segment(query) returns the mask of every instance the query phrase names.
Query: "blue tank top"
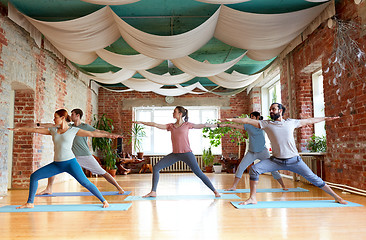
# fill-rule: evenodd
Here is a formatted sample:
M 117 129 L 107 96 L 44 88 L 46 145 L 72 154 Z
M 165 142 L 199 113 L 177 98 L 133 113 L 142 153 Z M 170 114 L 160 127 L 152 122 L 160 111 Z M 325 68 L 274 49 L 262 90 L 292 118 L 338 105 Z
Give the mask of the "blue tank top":
M 244 124 L 244 131 L 245 129 L 248 133 L 249 137 L 249 151 L 252 152 L 261 152 L 266 148 L 265 144 L 265 140 L 264 131 L 261 129 L 257 128 L 252 125 L 248 124 Z

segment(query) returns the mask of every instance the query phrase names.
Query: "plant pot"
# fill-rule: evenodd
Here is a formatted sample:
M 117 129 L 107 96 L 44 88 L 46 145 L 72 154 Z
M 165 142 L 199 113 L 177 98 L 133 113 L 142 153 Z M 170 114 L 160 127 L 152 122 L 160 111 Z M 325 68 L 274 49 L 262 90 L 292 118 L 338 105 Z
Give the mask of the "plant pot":
M 108 169 L 106 170 L 112 177 L 116 177 L 116 175 L 117 169 Z
M 213 167 L 211 166 L 205 166 L 206 172 L 207 173 L 212 173 L 213 171 Z
M 143 154 L 145 153 L 141 152 L 137 152 L 137 158 L 139 159 L 143 159 Z
M 221 173 L 222 169 L 222 165 L 214 165 L 213 168 L 214 168 L 214 172 L 217 173 Z

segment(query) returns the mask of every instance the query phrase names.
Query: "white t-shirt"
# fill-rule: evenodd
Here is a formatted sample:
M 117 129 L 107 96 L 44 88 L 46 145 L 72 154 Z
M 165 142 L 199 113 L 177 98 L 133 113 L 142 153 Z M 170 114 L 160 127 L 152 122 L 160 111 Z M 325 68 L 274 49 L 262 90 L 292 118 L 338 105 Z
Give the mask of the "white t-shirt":
M 72 151 L 73 139 L 74 141 L 75 136 L 79 130 L 79 128 L 74 127 L 70 127 L 67 131 L 61 134 L 57 133 L 57 127 L 50 127 L 49 130 L 52 136 L 52 138 L 54 145 L 54 161 L 58 162 L 62 161 L 66 161 L 75 158 L 75 157 Z
M 263 120 L 259 121 L 260 126 L 267 134 L 271 142 L 272 150 L 273 157 L 285 159 L 294 157 L 299 155 L 296 146 L 294 138 L 294 129 L 300 127 L 300 120 L 294 119 L 288 119 L 280 121 Z

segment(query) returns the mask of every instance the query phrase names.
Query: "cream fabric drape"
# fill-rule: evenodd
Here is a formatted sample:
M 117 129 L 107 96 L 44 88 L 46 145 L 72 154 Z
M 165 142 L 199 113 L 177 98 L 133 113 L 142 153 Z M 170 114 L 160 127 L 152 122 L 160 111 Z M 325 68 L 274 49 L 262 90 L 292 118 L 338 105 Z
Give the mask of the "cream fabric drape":
M 158 84 L 145 79 L 131 78 L 123 82 L 124 85 L 128 87 L 137 91 L 144 92 L 155 91 L 162 87 L 163 86 L 162 84 Z
M 142 54 L 134 55 L 125 55 L 117 54 L 103 49 L 95 51 L 97 52 L 95 53 L 101 58 L 107 62 L 115 66 L 122 68 L 127 68 L 133 70 L 143 70 L 150 69 L 157 66 L 161 64 L 164 60 L 152 58 L 146 56 Z
M 30 33 L 30 35 L 35 41 L 38 47 L 41 47 L 42 35 L 37 28 L 32 25 L 24 16 L 24 15 L 17 10 L 13 5 L 9 3 L 8 6 L 8 16 L 11 20 Z
M 180 96 L 188 93 L 193 94 L 203 94 L 207 92 L 208 92 L 208 90 L 202 86 L 198 81 L 197 83 L 184 87 L 180 85 L 176 85 L 177 88 L 169 89 L 165 89 L 161 88 L 157 90 L 153 90 L 155 93 L 166 96 Z M 203 91 L 202 92 L 198 92 L 192 91 L 196 88 L 197 88 Z
M 121 69 L 120 71 L 113 73 L 115 72 L 99 73 L 93 73 L 94 76 L 91 76 L 90 78 L 100 82 L 102 83 L 111 84 L 120 83 L 125 81 L 131 78 L 135 75 L 136 71 L 134 70 L 125 69 Z
M 70 51 L 85 52 L 92 52 L 107 47 L 117 40 L 121 36 L 118 29 L 111 14 L 112 10 L 108 7 L 105 7 L 97 11 L 86 16 L 72 20 L 59 22 L 48 22 L 36 20 L 24 15 L 27 20 L 32 24 L 59 49 L 60 48 Z
M 238 11 L 225 6 L 221 6 L 220 15 L 214 36 L 221 41 L 232 46 L 248 50 L 248 56 L 251 56 L 251 50 L 262 51 L 264 50 L 267 54 L 266 59 L 270 59 L 278 55 L 280 49 L 288 44 L 293 39 L 303 31 L 310 22 L 324 10 L 327 4 L 323 4 L 318 6 L 303 10 L 294 12 L 279 14 L 257 14 Z
M 82 1 L 94 4 L 103 5 L 123 5 L 132 3 L 140 1 L 141 0 L 80 0 Z
M 223 72 L 233 66 L 244 57 L 246 53 L 244 53 L 235 59 L 231 61 L 225 63 L 219 64 L 212 64 L 204 62 L 200 62 L 191 58 L 187 56 L 182 58 L 177 59 L 173 59 L 171 60 L 174 65 L 186 73 L 200 77 L 204 77 L 213 76 Z
M 117 24 L 121 34 L 125 41 L 133 48 L 137 51 L 149 57 L 160 59 L 173 59 L 186 56 L 198 50 L 203 46 L 213 37 L 220 11 L 220 7 L 209 19 L 196 28 L 188 32 L 182 34 L 171 36 L 161 36 L 145 33 L 131 26 L 121 19 L 120 17 L 113 13 L 114 19 Z
M 230 89 L 236 89 L 248 86 L 256 80 L 257 80 L 261 73 L 250 76 L 248 76 L 240 81 L 230 81 L 226 79 L 222 78 L 218 76 L 213 76 L 207 78 L 211 80 L 211 81 L 220 86 Z
M 182 34 L 170 36 L 160 36 L 146 33 L 129 25 L 113 12 L 111 8 L 107 6 L 91 14 L 73 20 L 57 22 L 48 22 L 36 20 L 21 13 L 12 6 L 9 1 L 8 17 L 31 33 L 37 44 L 41 46 L 41 32 L 45 37 L 45 48 L 63 55 L 72 62 L 84 65 L 90 64 L 99 57 L 113 65 L 123 69 L 117 73 L 95 74 L 91 78 L 104 83 L 113 83 L 122 82 L 127 86 L 138 91 L 157 91 L 166 96 L 170 90 L 175 97 L 185 91 L 191 93 L 194 87 L 206 92 L 198 85 L 183 87 L 178 85 L 195 77 L 207 77 L 220 86 L 233 89 L 245 86 L 249 89 L 256 81 L 254 76 L 242 76 L 238 73 L 228 74 L 224 72 L 233 66 L 244 57 L 245 53 L 234 60 L 220 64 L 213 64 L 197 61 L 188 56 L 196 51 L 206 44 L 214 37 L 231 46 L 247 50 L 246 55 L 255 60 L 268 60 L 278 55 L 287 45 L 291 41 L 303 31 L 309 23 L 323 11 L 329 4 L 323 4 L 307 9 L 290 13 L 276 14 L 256 14 L 238 11 L 223 5 L 218 8 L 216 12 L 198 27 Z M 167 75 L 158 75 L 145 71 L 157 66 L 168 59 L 185 73 L 173 76 Z M 110 52 L 104 49 L 122 37 L 129 45 L 140 53 L 136 55 L 123 55 Z M 132 0 L 119 1 L 85 0 L 92 3 L 105 5 L 120 4 L 126 4 L 136 1 Z M 214 3 L 234 3 L 238 0 L 201 0 L 205 2 Z M 176 89 L 165 89 L 160 87 L 167 84 L 176 85 Z M 147 79 L 132 78 L 136 71 L 137 71 Z M 322 0 L 307 0 L 318 2 Z
M 184 73 L 176 75 L 170 75 L 169 73 L 162 75 L 154 74 L 150 72 L 143 70 L 139 70 L 141 71 L 138 71 L 142 76 L 151 81 L 157 83 L 165 85 L 175 85 L 183 83 L 188 81 L 194 78 L 195 77 L 194 75 L 190 75 L 186 73 Z

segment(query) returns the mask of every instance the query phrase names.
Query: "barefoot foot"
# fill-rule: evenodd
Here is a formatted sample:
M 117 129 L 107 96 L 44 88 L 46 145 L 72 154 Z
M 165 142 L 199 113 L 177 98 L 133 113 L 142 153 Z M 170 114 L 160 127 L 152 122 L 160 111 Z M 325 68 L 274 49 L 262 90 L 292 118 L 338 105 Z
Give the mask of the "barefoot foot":
M 156 197 L 156 195 L 157 197 L 156 192 L 152 191 L 151 192 L 147 194 L 144 196 L 143 197 L 143 198 L 152 197 Z
M 215 197 L 218 198 L 222 196 L 218 193 L 220 192 L 214 191 Z
M 15 209 L 31 208 L 34 208 L 34 204 L 32 203 L 27 203 L 25 204 L 20 206 Z
M 281 188 L 285 191 L 288 191 L 290 189 L 286 188 Z
M 338 203 L 346 205 L 349 203 L 341 198 L 338 199 L 334 200 Z
M 106 201 L 104 201 L 103 204 L 103 208 L 108 208 L 109 207 L 109 203 Z
M 236 187 L 231 187 L 231 188 L 224 190 L 227 191 L 236 191 Z
M 256 199 L 248 198 L 250 199 L 245 200 L 247 201 L 241 202 L 240 201 L 239 205 L 244 205 L 253 204 L 257 204 L 257 203 Z
M 36 194 L 37 195 L 51 195 L 52 194 L 52 190 L 48 189 L 46 189 Z
M 121 188 L 119 189 L 118 190 L 119 195 L 120 194 L 124 194 L 125 191 Z

